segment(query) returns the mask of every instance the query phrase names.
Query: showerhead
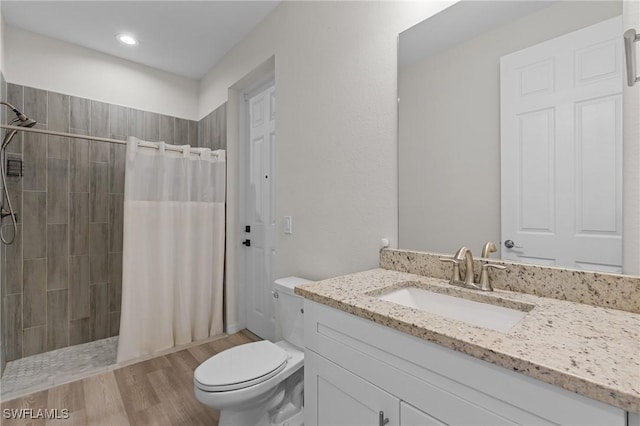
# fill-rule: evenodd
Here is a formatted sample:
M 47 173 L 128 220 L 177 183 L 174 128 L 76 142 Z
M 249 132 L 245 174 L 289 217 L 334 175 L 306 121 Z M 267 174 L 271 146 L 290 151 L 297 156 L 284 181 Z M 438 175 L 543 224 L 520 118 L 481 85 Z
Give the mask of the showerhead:
M 21 127 L 33 127 L 37 122 L 29 118 L 15 107 L 8 103 L 4 101 L 0 103 L 10 108 L 16 115 L 16 119 L 12 120 L 10 123 Z
M 8 123 L 11 125 L 15 125 L 21 127 L 32 127 L 38 123 L 34 120 L 29 118 L 15 107 L 7 102 L 1 101 L 0 100 L 0 104 L 4 105 L 8 107 L 15 113 L 16 117 Z M 8 131 L 3 140 L 2 144 L 0 148 L 3 149 L 10 143 L 12 139 L 15 135 L 17 131 L 15 130 Z
M 0 100 L 0 104 L 4 105 L 10 108 L 16 115 L 16 119 L 12 120 L 12 124 L 22 127 L 33 127 L 37 122 L 29 118 L 15 107 L 11 104 Z
M 38 123 L 36 121 L 27 117 L 24 114 L 20 114 L 19 118 L 19 122 L 16 123 L 17 126 L 24 127 L 29 127 L 29 128 L 34 126 Z

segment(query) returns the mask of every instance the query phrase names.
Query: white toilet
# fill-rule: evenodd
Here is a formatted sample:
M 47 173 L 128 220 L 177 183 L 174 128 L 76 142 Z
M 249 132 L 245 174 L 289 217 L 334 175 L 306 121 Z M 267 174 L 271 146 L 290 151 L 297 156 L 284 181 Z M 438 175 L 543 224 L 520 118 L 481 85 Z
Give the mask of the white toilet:
M 194 390 L 196 398 L 202 403 L 220 411 L 219 426 L 247 426 L 254 425 L 303 426 L 303 364 L 304 360 L 302 298 L 293 294 L 295 286 L 310 282 L 299 277 L 287 277 L 275 281 L 274 293 L 276 321 L 281 327 L 283 340 L 274 343 L 265 340 L 233 347 L 213 356 L 200 365 L 194 372 Z

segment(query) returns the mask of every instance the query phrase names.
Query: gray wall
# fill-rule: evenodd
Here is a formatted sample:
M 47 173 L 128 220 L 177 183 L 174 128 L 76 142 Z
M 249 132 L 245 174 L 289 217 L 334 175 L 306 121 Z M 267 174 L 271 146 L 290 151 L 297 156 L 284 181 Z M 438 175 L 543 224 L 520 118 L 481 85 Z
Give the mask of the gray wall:
M 8 155 L 24 159 L 24 177 L 8 177 L 8 189 L 18 216 L 18 235 L 13 245 L 7 246 L 2 266 L 3 339 L 5 356 L 7 361 L 55 349 L 117 335 L 119 331 L 121 296 L 123 200 L 125 146 L 84 140 L 25 134 L 16 136 L 8 149 Z M 6 99 L 38 122 L 38 128 L 120 139 L 130 135 L 146 140 L 218 148 L 225 146 L 226 120 L 218 121 L 225 110 L 225 104 L 199 122 L 192 121 L 27 87 L 8 84 Z M 3 222 L 5 233 L 12 232 L 6 218 Z

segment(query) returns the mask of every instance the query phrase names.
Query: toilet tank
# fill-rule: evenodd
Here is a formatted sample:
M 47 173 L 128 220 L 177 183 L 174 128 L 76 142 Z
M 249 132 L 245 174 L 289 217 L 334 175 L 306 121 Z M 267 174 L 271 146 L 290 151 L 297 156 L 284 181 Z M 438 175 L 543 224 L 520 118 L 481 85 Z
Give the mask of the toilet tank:
M 301 349 L 304 347 L 303 332 L 303 315 L 302 311 L 303 305 L 303 298 L 294 294 L 294 290 L 296 286 L 312 282 L 302 278 L 292 276 L 275 280 L 274 285 L 274 294 L 276 321 L 278 338 L 286 341 Z

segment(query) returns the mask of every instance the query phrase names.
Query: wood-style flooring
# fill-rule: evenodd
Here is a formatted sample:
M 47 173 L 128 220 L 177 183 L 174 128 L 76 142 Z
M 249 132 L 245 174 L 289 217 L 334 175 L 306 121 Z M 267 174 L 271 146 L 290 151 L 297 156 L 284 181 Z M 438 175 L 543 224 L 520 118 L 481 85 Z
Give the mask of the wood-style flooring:
M 196 401 L 193 390 L 193 372 L 198 365 L 210 357 L 225 349 L 260 339 L 244 329 L 242 332 L 165 355 L 115 369 L 111 371 L 55 387 L 2 403 L 0 407 L 0 422 L 3 426 L 18 425 L 103 425 L 107 426 L 146 425 L 218 425 L 219 412 L 207 407 Z M 17 419 L 10 418 L 16 409 L 27 418 Z M 59 419 L 44 419 L 46 413 L 58 414 Z M 68 410 L 68 418 L 64 415 L 63 409 Z

